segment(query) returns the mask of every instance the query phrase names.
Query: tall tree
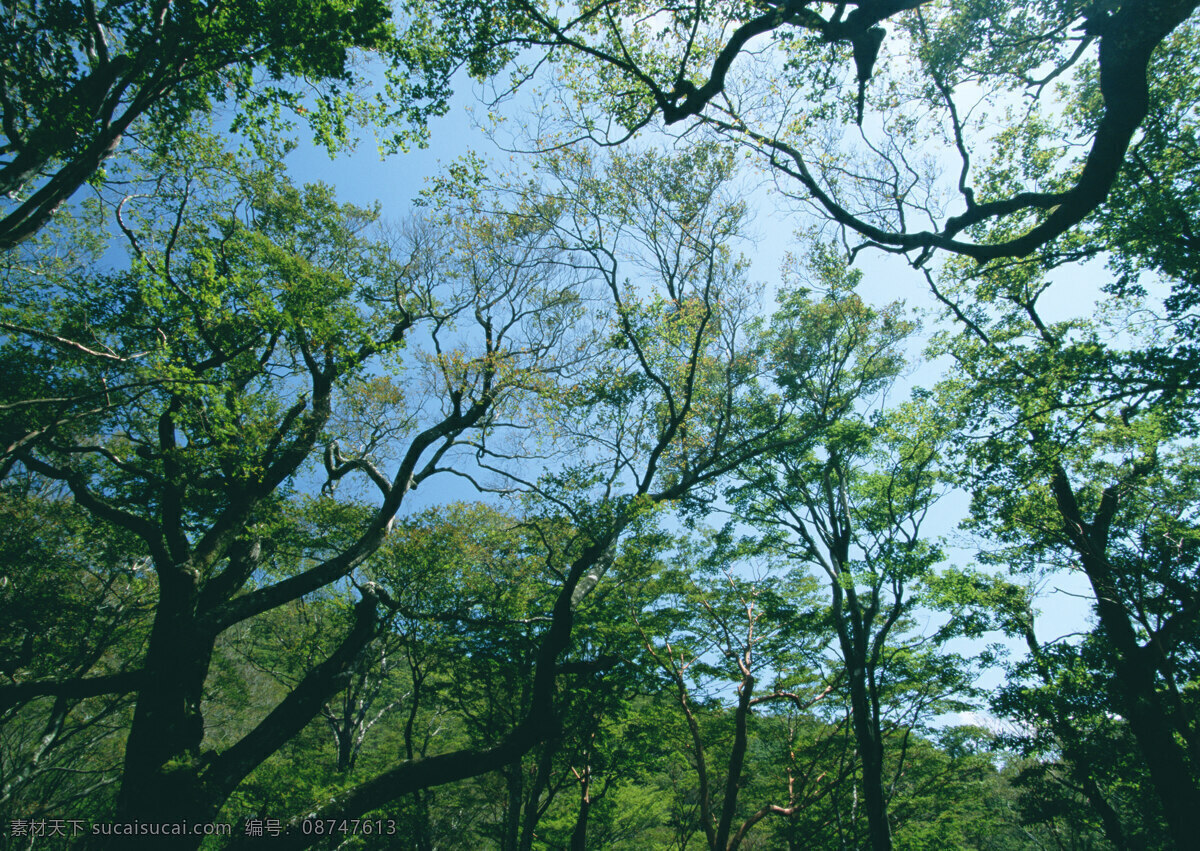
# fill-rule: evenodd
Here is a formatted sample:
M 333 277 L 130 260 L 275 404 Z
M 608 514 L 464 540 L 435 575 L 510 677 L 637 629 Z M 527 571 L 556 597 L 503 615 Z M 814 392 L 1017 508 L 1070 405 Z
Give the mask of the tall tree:
M 758 461 L 736 495 L 739 515 L 774 537 L 782 551 L 809 564 L 827 580 L 830 598 L 829 627 L 836 634 L 836 653 L 849 695 L 854 731 L 862 761 L 862 784 L 871 848 L 892 848 L 885 778 L 885 719 L 889 700 L 897 701 L 896 683 L 908 683 L 920 667 L 927 683 L 909 695 L 918 718 L 937 700 L 968 687 L 958 662 L 945 656 L 938 664 L 906 636 L 922 584 L 942 557 L 941 549 L 923 536 L 922 523 L 944 488 L 938 467 L 944 430 L 936 414 L 918 403 L 885 411 L 876 406 L 904 367 L 903 343 L 916 327 L 902 316 L 899 303 L 877 310 L 867 305 L 854 291 L 862 273 L 848 269 L 830 249 L 817 248 L 802 285 L 783 291 L 768 337 L 775 380 L 796 405 L 797 422 L 812 436 Z
M 161 181 L 162 193 L 120 213 L 135 259 L 128 271 L 59 280 L 56 290 L 20 281 L 6 310 L 5 360 L 18 363 L 38 352 L 58 358 L 49 393 L 13 399 L 25 413 L 5 442 L 19 470 L 64 484 L 82 510 L 139 541 L 157 576 L 157 599 L 144 653 L 129 656 L 107 674 L 88 669 L 45 680 L 26 676 L 2 688 L 8 701 L 39 695 L 136 695 L 115 815 L 119 821 L 208 821 L 248 772 L 306 725 L 338 689 L 380 627 L 379 596 L 367 585 L 339 641 L 254 728 L 219 753 L 206 747 L 202 698 L 216 639 L 234 625 L 341 581 L 378 548 L 408 491 L 434 473 L 460 434 L 489 424 L 497 413 L 563 368 L 559 343 L 575 317 L 578 298 L 520 259 L 538 253 L 539 234 L 499 234 L 464 256 L 419 228 L 389 244 L 365 237 L 375 213 L 336 204 L 328 187 L 293 188 L 276 166 L 242 170 L 208 139 L 192 137 L 188 146 L 146 166 Z M 370 363 L 398 353 L 402 343 L 410 346 L 409 379 L 435 389 L 396 422 L 393 471 L 384 476 L 369 446 L 331 443 L 334 412 Z M 326 444 L 326 476 L 331 483 L 356 475 L 378 492 L 378 502 L 349 535 L 323 540 L 295 535 L 298 518 L 288 500 L 305 463 Z M 87 382 L 106 388 L 107 404 L 64 420 L 61 408 L 79 401 L 52 389 Z M 290 530 L 302 555 L 274 575 L 263 572 Z
M 481 234 L 546 234 L 556 252 L 544 264 L 597 284 L 596 298 L 610 307 L 596 317 L 594 329 L 602 343 L 595 358 L 531 420 L 519 417 L 513 422 L 530 430 L 528 437 L 506 439 L 498 431 L 480 430 L 470 442 L 483 473 L 456 470 L 490 489 L 524 489 L 532 515 L 570 532 L 545 560 L 562 582 L 545 619 L 526 697 L 530 710 L 497 742 L 398 765 L 341 794 L 316 811 L 319 817 L 352 818 L 433 782 L 448 782 L 510 765 L 555 727 L 553 693 L 557 657 L 569 647 L 577 610 L 604 579 L 615 560 L 621 538 L 636 531 L 666 505 L 699 497 L 749 460 L 795 438 L 786 435 L 787 410 L 759 387 L 746 331 L 743 266 L 730 247 L 740 235 L 745 211 L 734 190 L 733 158 L 707 145 L 668 154 L 647 153 L 598 162 L 586 151 L 563 151 L 542 163 L 541 181 L 490 181 L 486 174 L 462 167 L 428 194 L 457 221 L 480 209 L 494 211 L 478 225 Z M 551 453 L 555 463 L 535 479 L 524 460 L 532 455 Z M 312 842 L 297 830 L 274 841 L 285 846 Z
M 463 183 L 427 221 L 381 239 L 367 235 L 376 213 L 338 204 L 327 186 L 293 187 L 275 162 L 243 167 L 205 136 L 180 134 L 181 144 L 145 164 L 154 191 L 131 194 L 116 210 L 133 258 L 128 270 L 63 274 L 55 264 L 11 264 L 2 358 L 31 380 L 6 389 L 5 472 L 62 483 L 80 509 L 144 546 L 158 586 L 146 647 L 103 672 L 91 668 L 39 679 L 22 670 L 0 693 L 9 702 L 40 696 L 128 694 L 135 698 L 114 815 L 119 822 L 209 821 L 248 775 L 311 722 L 354 674 L 396 602 L 359 570 L 380 548 L 412 489 L 437 473 L 456 472 L 491 488 L 496 480 L 529 493 L 529 513 L 565 535 L 542 560 L 557 583 L 542 600 L 529 652 L 526 709 L 490 741 L 397 762 L 305 811 L 351 819 L 408 793 L 511 765 L 556 729 L 559 659 L 570 648 L 576 612 L 618 557 L 621 538 L 641 526 L 658 508 L 694 494 L 784 440 L 786 410 L 760 390 L 745 335 L 742 265 L 730 251 L 745 214 L 732 189 L 732 160 L 708 147 L 668 157 L 617 158 L 601 173 L 586 159 L 559 158 L 547 171 L 552 190 L 526 184 L 495 190 Z M 206 737 L 204 696 L 219 638 L 233 627 L 357 579 L 360 597 L 340 635 L 253 727 L 229 741 Z M 349 482 L 374 494 L 366 508 L 338 497 Z M 298 819 L 283 844 L 311 844 Z M 552 458 L 531 475 L 528 459 L 550 451 Z M 29 370 L 30 358 L 55 363 L 52 371 Z M 312 518 L 342 518 L 331 528 Z
M 961 445 L 972 471 L 972 525 L 993 542 L 993 558 L 1025 571 L 1077 569 L 1087 581 L 1092 595 L 1095 628 L 1076 651 L 1041 645 L 1034 634 L 1030 614 L 1015 631 L 1030 643 L 1033 682 L 1041 681 L 1042 697 L 1010 703 L 1055 712 L 1077 700 L 1093 701 L 1102 687 L 1101 711 L 1119 714 L 1137 743 L 1174 844 L 1186 848 L 1195 830 L 1200 778 L 1195 760 L 1196 716 L 1188 695 L 1193 686 L 1199 603 L 1192 567 L 1196 530 L 1195 453 L 1188 437 L 1195 402 L 1191 391 L 1169 376 L 1145 375 L 1136 309 L 1112 304 L 1109 320 L 1045 322 L 1038 302 L 1047 285 L 1042 269 L 1027 264 L 984 268 L 935 289 L 962 324 L 959 333 L 945 336 L 943 348 L 955 357 L 961 374 L 946 384 L 945 407 L 959 406 L 975 434 Z M 1079 759 L 1074 768 L 1090 775 L 1085 790 L 1117 844 L 1123 831 L 1100 794 L 1107 778 L 1093 773 L 1097 767 Z M 1170 328 L 1157 328 L 1149 349 L 1173 350 Z M 1085 698 L 1071 682 L 1085 672 L 1095 678 Z M 1068 755 L 1081 729 L 1058 732 Z M 1130 349 L 1110 342 L 1124 338 Z M 1091 724 L 1084 712 L 1078 723 Z

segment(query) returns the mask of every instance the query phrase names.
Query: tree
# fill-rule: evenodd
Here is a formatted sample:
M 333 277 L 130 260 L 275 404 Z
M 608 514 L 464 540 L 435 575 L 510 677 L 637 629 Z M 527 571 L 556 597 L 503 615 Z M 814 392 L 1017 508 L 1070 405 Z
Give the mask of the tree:
M 552 173 L 557 191 L 485 192 L 468 184 L 423 223 L 380 239 L 367 236 L 375 212 L 337 204 L 327 186 L 292 187 L 275 162 L 244 169 L 203 135 L 145 164 L 157 191 L 133 194 L 116 209 L 133 258 L 130 269 L 63 275 L 54 264 L 12 265 L 2 358 L 37 380 L 14 388 L 5 437 L 8 473 L 61 483 L 81 510 L 143 546 L 158 584 L 145 652 L 127 654 L 109 671 L 84 670 L 0 686 L 0 697 L 15 702 L 42 695 L 132 694 L 135 700 L 114 814 L 118 821 L 209 821 L 250 773 L 306 727 L 352 679 L 397 602 L 363 575 L 411 490 L 437 473 L 454 472 L 482 482 L 487 474 L 529 492 L 529 515 L 564 536 L 542 559 L 557 583 L 541 600 L 527 666 L 526 709 L 491 740 L 393 764 L 305 810 L 323 817 L 353 818 L 407 794 L 511 765 L 544 740 L 557 726 L 559 659 L 571 646 L 575 612 L 619 556 L 621 538 L 641 527 L 663 505 L 688 497 L 779 442 L 785 411 L 760 392 L 743 342 L 740 268 L 726 245 L 737 236 L 742 207 L 724 196 L 733 173 L 729 159 L 701 149 L 672 158 L 617 159 L 599 181 L 581 160 Z M 204 699 L 218 640 L 233 627 L 329 593 L 346 594 L 356 580 L 359 597 L 327 652 L 298 668 L 295 682 L 248 731 L 229 741 L 206 737 Z M 648 180 L 673 189 L 646 208 L 614 203 L 607 186 Z M 576 459 L 528 480 L 533 425 L 537 444 Z M 625 256 L 643 273 L 642 290 L 622 285 Z M 349 482 L 373 494 L 366 505 L 336 496 Z M 296 826 L 281 843 L 315 842 Z M 55 363 L 53 372 L 27 370 L 31 358 Z
M 905 364 L 901 346 L 915 326 L 902 317 L 898 303 L 875 311 L 853 291 L 862 274 L 848 269 L 829 249 L 815 250 L 806 284 L 783 291 L 767 337 L 775 380 L 796 405 L 797 421 L 811 436 L 754 463 L 735 495 L 739 515 L 772 536 L 779 551 L 810 565 L 827 579 L 830 597 L 828 626 L 835 634 L 839 669 L 849 694 L 854 733 L 862 760 L 862 785 L 872 848 L 892 848 L 884 769 L 885 717 L 888 701 L 911 701 L 912 725 L 941 698 L 968 690 L 967 671 L 955 669 L 963 660 L 935 659 L 905 635 L 922 586 L 942 557 L 941 549 L 924 539 L 920 526 L 945 485 L 938 467 L 945 427 L 933 411 L 916 403 L 889 411 L 868 411 L 874 399 L 885 394 Z M 811 298 L 809 285 L 822 294 Z
M 0 189 L 11 199 L 0 222 L 0 616 L 15 627 L 0 638 L 0 810 L 21 818 L 69 805 L 101 820 L 197 823 L 274 806 L 290 820 L 280 847 L 329 842 L 300 828 L 395 807 L 421 849 L 454 832 L 457 845 L 686 847 L 699 831 L 713 849 L 754 844 L 1000 846 L 971 796 L 1024 810 L 1026 822 L 1123 847 L 1192 839 L 1198 820 L 1196 447 L 1195 78 L 1197 31 L 1193 0 L 1048 4 L 896 2 L 647 5 L 601 0 L 566 9 L 531 2 L 411 4 L 401 25 L 375 0 L 274 9 L 252 3 L 10 3 L 0 27 L 12 58 L 0 72 Z M 560 75 L 559 123 L 532 140 L 546 152 L 525 174 L 497 176 L 470 156 L 433 184 L 417 220 L 391 228 L 321 185 L 293 186 L 276 157 L 288 109 L 333 148 L 362 120 L 417 139 L 460 61 L 485 76 L 527 47 Z M 924 264 L 937 249 L 957 255 L 929 285 L 961 328 L 938 343 L 960 366 L 935 396 L 885 407 L 911 327 L 897 306 L 868 308 L 831 248 L 763 321 L 740 249 L 747 216 L 733 151 L 712 134 L 761 153 L 789 192 L 871 245 Z M 994 628 L 1024 639 L 1029 650 L 993 706 L 1028 725 L 1021 766 L 994 771 L 961 731 L 927 736 L 924 718 L 968 692 L 969 665 L 941 642 Z M 731 507 L 804 570 L 750 580 L 665 569 L 661 517 L 698 518 Z M 1049 266 L 1107 252 L 1117 273 L 1109 317 L 1167 276 L 1161 316 L 1107 322 L 1047 323 L 1038 305 Z M 948 415 L 985 562 L 1012 572 L 935 571 L 942 556 L 921 529 L 946 481 Z M 1070 642 L 1038 637 L 1031 594 L 1013 574 L 1077 569 L 1093 589 L 1095 627 Z M 568 146 L 562 131 L 619 142 L 660 116 L 703 142 L 613 154 Z M 452 474 L 496 501 L 405 518 L 414 488 Z M 227 102 L 259 159 L 232 155 L 189 123 Z M 952 610 L 949 625 L 920 634 L 912 614 L 926 603 Z M 810 568 L 826 581 L 828 606 L 809 604 Z M 944 155 L 957 158 L 957 189 L 939 180 Z M 87 181 L 104 189 L 86 203 L 65 203 Z M 128 264 L 111 261 L 109 230 L 129 249 Z M 104 170 L 124 137 L 134 150 Z M 359 94 L 383 79 L 381 99 Z
M 560 332 L 573 318 L 576 299 L 532 272 L 482 279 L 418 230 L 390 247 L 361 234 L 375 214 L 336 203 L 327 187 L 293 188 L 273 165 L 247 171 L 232 166 L 232 186 L 213 178 L 226 168 L 224 153 L 199 137 L 176 157 L 148 164 L 151 173 L 165 173 L 164 192 L 147 200 L 135 219 L 122 210 L 135 260 L 130 270 L 62 281 L 55 291 L 25 284 L 13 288 L 4 358 L 19 363 L 32 352 L 59 355 L 52 382 L 108 387 L 109 405 L 64 423 L 60 406 L 71 404 L 70 393 L 17 399 L 27 413 L 20 433 L 5 441 L 24 472 L 66 485 L 78 507 L 144 546 L 157 579 L 157 600 L 144 654 L 126 657 L 111 674 L 79 669 L 64 678 L 26 678 L 3 689 L 4 696 L 136 694 L 115 815 L 122 821 L 208 821 L 244 776 L 303 727 L 340 688 L 379 628 L 379 596 L 367 585 L 341 638 L 253 730 L 219 753 L 205 747 L 201 699 L 216 640 L 231 627 L 341 581 L 377 549 L 407 492 L 431 474 L 462 432 L 488 424 L 495 412 L 562 367 L 556 358 Z M 397 354 L 403 342 L 415 349 L 423 330 L 430 348 L 408 368 L 442 391 L 422 403 L 420 413 L 400 420 L 405 435 L 391 476 L 380 474 L 371 454 L 347 455 L 347 448 L 329 442 L 325 473 L 331 482 L 360 474 L 380 500 L 342 540 L 305 537 L 289 494 L 309 457 L 327 440 L 334 412 L 370 361 Z M 538 234 L 526 234 L 525 244 L 495 241 L 468 259 L 505 269 L 507 252 L 537 251 Z M 470 340 L 447 328 L 458 315 L 474 322 L 480 336 Z M 525 338 L 527 316 L 537 309 L 537 335 Z M 299 551 L 278 550 L 290 534 Z M 277 580 L 262 572 L 273 563 Z
M 1174 381 L 1141 376 L 1140 350 L 1107 343 L 1123 334 L 1136 345 L 1138 330 L 1114 310 L 1112 324 L 1074 320 L 1052 323 L 1042 320 L 1037 300 L 1047 285 L 1040 268 L 1026 264 L 986 268 L 936 290 L 964 327 L 942 343 L 961 367 L 960 378 L 946 383 L 945 406 L 958 405 L 976 438 L 963 444 L 973 493 L 972 525 L 994 543 L 986 558 L 1025 572 L 1078 569 L 1090 585 L 1096 626 L 1076 649 L 1042 645 L 1032 631 L 1032 613 L 1014 619 L 1011 631 L 1025 636 L 1033 655 L 1021 675 L 1040 681 L 1007 706 L 1038 715 L 1056 735 L 1073 770 L 1086 774 L 1080 785 L 1116 845 L 1127 832 L 1103 793 L 1107 780 L 1083 748 L 1086 731 L 1108 712 L 1121 716 L 1139 749 L 1174 844 L 1185 848 L 1195 828 L 1198 786 L 1195 760 L 1196 720 L 1188 695 L 1193 686 L 1199 598 L 1191 569 L 1195 529 L 1194 450 L 1186 436 L 1195 400 Z M 1092 706 L 1067 727 L 1046 717 L 1081 701 Z M 1151 343 L 1169 352 L 1179 341 L 1164 333 Z M 1138 830 L 1153 831 L 1154 816 Z
M 530 515 L 567 533 L 546 558 L 547 568 L 561 580 L 540 636 L 527 692 L 529 711 L 498 741 L 395 766 L 335 797 L 315 812 L 319 818 L 355 818 L 409 792 L 509 766 L 556 728 L 553 700 L 557 659 L 570 645 L 576 612 L 612 568 L 622 536 L 633 535 L 669 503 L 700 498 L 733 469 L 791 439 L 783 436 L 787 412 L 759 388 L 745 335 L 742 266 L 730 251 L 745 213 L 731 186 L 736 173 L 731 158 L 706 145 L 669 155 L 647 154 L 614 158 L 602 168 L 585 152 L 565 151 L 545 162 L 542 180 L 489 183 L 486 175 L 464 166 L 428 194 L 455 221 L 469 220 L 473 210 L 490 212 L 477 226 L 481 237 L 547 235 L 554 250 L 534 268 L 567 271 L 572 281 L 595 282 L 607 310 L 596 317 L 597 356 L 538 412 L 537 433 L 524 440 L 481 428 L 469 442 L 482 473 L 454 470 L 489 489 L 524 490 Z M 527 457 L 553 452 L 556 463 L 536 479 L 528 473 Z M 274 840 L 282 846 L 304 844 L 297 821 L 291 835 Z M 554 292 L 576 298 L 570 288 Z M 533 426 L 518 416 L 515 425 Z
M 735 575 L 742 548 L 718 539 L 707 554 L 684 550 L 679 561 L 700 563 L 667 571 L 655 583 L 662 598 L 650 601 L 633 598 L 636 608 L 631 612 L 651 662 L 665 678 L 665 691 L 685 722 L 684 746 L 695 775 L 698 824 L 710 849 L 724 851 L 739 848 L 755 825 L 770 817 L 790 818 L 804 807 L 795 785 L 796 766 L 789 764 L 767 785 L 769 798 L 753 801 L 747 811 L 743 790 L 765 766 L 748 767 L 754 715 L 776 703 L 786 703 L 793 714 L 805 711 L 832 692 L 833 682 L 820 689 L 820 675 L 810 667 L 827 642 L 818 626 L 812 583 L 764 576 L 752 581 Z M 737 684 L 732 712 L 713 709 L 730 682 Z
M 279 124 L 282 109 L 304 118 L 320 142 L 333 149 L 347 143 L 351 121 L 367 121 L 393 131 L 389 147 L 422 137 L 427 117 L 446 111 L 447 78 L 456 60 L 442 52 L 435 35 L 413 23 L 409 33 L 398 33 L 387 4 L 378 0 L 353 0 L 347 3 L 311 2 L 282 8 L 269 3 L 140 0 L 134 3 L 85 0 L 9 3 L 0 26 L 0 46 L 9 58 L 0 74 L 0 194 L 10 200 L 0 219 L 0 249 L 9 249 L 36 232 L 87 181 L 102 178 L 103 165 L 129 133 L 165 149 L 177 143 L 176 130 L 217 103 L 234 102 L 240 113 L 234 124 L 263 139 L 265 126 Z M 360 67 L 363 55 L 379 58 L 385 86 L 374 100 L 359 94 L 370 75 Z
M 519 517 L 482 504 L 447 507 L 401 527 L 387 546 L 377 576 L 398 604 L 394 629 L 402 635 L 409 657 L 421 653 L 427 669 L 419 676 L 445 685 L 423 700 L 436 702 L 474 747 L 484 747 L 511 729 L 530 708 L 530 688 L 539 637 L 560 579 L 547 567 L 557 559 L 555 550 L 569 542 L 570 528 L 534 515 Z M 639 682 L 627 661 L 630 630 L 620 625 L 615 591 L 656 536 L 652 533 L 622 545 L 609 572 L 613 579 L 599 586 L 577 612 L 572 645 L 558 661 L 554 726 L 528 753 L 475 782 L 471 790 L 480 810 L 484 801 L 496 801 L 495 812 L 480 819 L 500 849 L 530 849 L 536 838 L 559 837 L 562 845 L 584 846 L 592 808 L 604 799 L 621 773 L 624 749 L 606 736 L 613 725 L 622 723 Z
M 869 245 L 896 253 L 914 252 L 918 266 L 936 249 L 980 260 L 1028 255 L 1079 225 L 1106 199 L 1157 94 L 1179 75 L 1149 75 L 1155 53 L 1196 9 L 1195 0 L 1155 0 L 1151 2 L 1038 4 L 1023 2 L 972 5 L 908 0 L 865 0 L 853 3 L 776 2 L 652 4 L 598 0 L 560 9 L 516 0 L 509 7 L 478 9 L 449 4 L 449 16 L 479 36 L 479 43 L 514 43 L 549 50 L 565 69 L 567 133 L 608 142 L 626 139 L 661 115 L 663 123 L 697 122 L 761 152 L 794 193 Z M 1061 128 L 1064 139 L 1038 152 L 1046 167 L 1027 172 L 995 194 L 987 188 L 989 168 L 976 169 L 995 150 L 1001 154 L 1022 131 L 1011 123 L 994 136 L 982 114 L 1013 105 L 1028 96 L 1033 127 L 1054 125 L 1057 110 L 1047 93 L 1051 82 L 1092 76 L 1098 96 L 1089 115 Z M 948 193 L 936 169 L 957 173 L 953 214 L 947 215 Z M 928 166 L 931 146 L 958 162 L 945 168 Z M 547 146 L 559 140 L 542 136 L 534 142 Z M 980 225 L 1000 225 L 983 235 Z
M 1024 735 L 1008 737 L 1011 748 L 1038 760 L 1015 778 L 1022 789 L 1020 801 L 1031 819 L 1073 812 L 1074 819 L 1102 833 L 1115 848 L 1164 847 L 1170 842 L 1156 794 L 1126 720 L 1108 710 L 1117 703 L 1109 682 L 1112 663 L 1102 642 L 1089 635 L 1076 645 L 1062 642 L 1032 645 L 1029 659 L 1010 670 L 1008 683 L 994 699 L 995 709 L 1021 724 Z

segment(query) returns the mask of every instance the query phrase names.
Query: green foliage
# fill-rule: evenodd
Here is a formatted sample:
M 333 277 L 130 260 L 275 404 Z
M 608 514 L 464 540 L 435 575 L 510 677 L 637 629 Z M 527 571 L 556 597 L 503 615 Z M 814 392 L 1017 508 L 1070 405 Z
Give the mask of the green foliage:
M 316 140 L 331 152 L 353 143 L 354 125 L 373 124 L 383 136 L 382 147 L 391 150 L 425 138 L 425 122 L 448 109 L 449 77 L 459 54 L 446 55 L 454 46 L 415 21 L 412 31 L 399 35 L 388 5 L 377 0 L 318 0 L 281 7 L 270 3 L 106 2 L 58 0 L 10 4 L 0 28 L 0 43 L 11 58 L 0 73 L 0 130 L 3 134 L 0 192 L 8 198 L 0 225 L 0 244 L 6 251 L 35 234 L 82 184 L 108 182 L 104 162 L 131 133 L 145 146 L 165 153 L 187 144 L 186 129 L 195 117 L 210 115 L 219 103 L 236 107 L 232 127 L 262 152 L 279 148 L 279 133 L 292 130 L 294 115 L 306 121 Z M 366 87 L 382 77 L 374 97 L 363 94 Z
M 1163 43 L 1155 53 L 1150 73 L 1158 82 L 1152 93 L 1150 111 L 1142 133 L 1097 223 L 1096 237 L 1110 253 L 1110 265 L 1119 277 L 1110 288 L 1115 292 L 1146 295 L 1146 287 L 1138 287 L 1139 276 L 1157 274 L 1169 281 L 1172 292 L 1165 301 L 1170 316 L 1184 326 L 1189 340 L 1196 337 L 1191 311 L 1200 299 L 1200 263 L 1197 259 L 1197 227 L 1200 217 L 1196 188 L 1200 165 L 1200 140 L 1196 109 L 1200 93 L 1195 75 L 1172 73 L 1176 69 L 1194 64 L 1200 38 L 1200 29 L 1191 21 Z M 1094 122 L 1099 105 L 1095 77 L 1084 77 L 1075 91 L 1074 109 L 1086 120 Z
M 279 8 L 256 4 L 18 2 L 0 25 L 13 58 L 0 74 L 0 190 L 9 196 L 0 320 L 0 620 L 0 813 L 21 818 L 72 805 L 92 815 L 286 816 L 317 811 L 394 818 L 412 848 L 891 848 L 1154 847 L 1179 842 L 1195 785 L 1200 469 L 1195 428 L 1194 81 L 1195 28 L 1183 3 L 1136 18 L 1121 4 L 928 3 L 902 10 L 875 5 L 586 3 L 571 11 L 528 3 L 403 3 L 397 20 L 377 1 L 342 0 Z M 901 304 L 871 305 L 858 291 L 862 277 L 831 244 L 788 259 L 775 312 L 759 317 L 743 251 L 749 205 L 735 153 L 714 140 L 606 154 L 559 143 L 552 121 L 530 173 L 496 177 L 471 154 L 424 192 L 422 219 L 394 227 L 324 184 L 293 185 L 279 160 L 293 116 L 332 151 L 373 123 L 391 148 L 420 138 L 460 63 L 481 79 L 522 61 L 528 47 L 550 51 L 569 128 L 586 136 L 693 118 L 764 153 L 841 224 L 897 251 L 962 253 L 928 280 L 959 326 L 939 332 L 932 349 L 957 365 L 940 387 L 892 402 L 917 326 Z M 1097 318 L 1043 322 L 1048 265 L 1110 249 L 1118 298 Z M 1037 582 L 1067 568 L 1091 582 L 1096 624 L 1077 638 L 1044 643 L 1037 633 Z M 976 668 L 1008 660 L 1012 648 L 953 650 L 1000 634 L 1025 642 L 991 708 L 1016 724 L 1001 738 L 935 720 L 974 707 Z M 952 568 L 924 522 L 953 484 L 971 492 L 969 531 L 987 542 L 976 566 Z M 930 171 L 910 154 L 937 141 L 943 119 L 966 213 L 946 219 Z M 446 471 L 501 497 L 407 513 L 406 494 Z M 1147 119 L 1105 76 L 1154 48 Z M 191 121 L 223 102 L 258 156 L 235 155 Z M 838 125 L 856 118 L 849 64 L 871 111 L 857 155 L 845 156 Z M 1169 278 L 1163 319 L 1137 320 L 1131 303 L 1153 289 L 1148 272 Z M 87 179 L 111 192 L 46 219 Z M 1109 146 L 1081 157 L 1063 136 L 1081 128 Z M 112 212 L 130 262 L 104 255 Z M 1065 110 L 1041 109 L 1044 88 L 1061 76 Z M 755 527 L 704 531 L 715 510 Z M 1123 161 L 1114 189 L 1083 231 L 1070 230 L 1089 215 Z M 987 110 L 957 111 L 964 90 L 979 91 Z M 355 837 L 345 847 L 394 847 L 396 838 Z M 1026 117 L 1007 107 L 1022 90 L 1036 96 Z M 137 151 L 100 170 L 125 135 Z
M 1195 675 L 1196 592 L 1190 552 L 1195 523 L 1192 397 L 1186 387 L 1190 355 L 1189 329 L 1176 317 L 1143 323 L 1129 287 L 1093 319 L 1043 322 L 1039 300 L 1049 285 L 1043 262 L 989 265 L 972 270 L 951 265 L 935 292 L 961 323 L 961 331 L 943 334 L 935 350 L 953 355 L 961 376 L 942 383 L 936 397 L 972 439 L 959 445 L 961 480 L 973 495 L 968 527 L 987 537 L 979 558 L 993 570 L 1006 569 L 1031 587 L 1060 571 L 1077 570 L 1090 586 L 1094 624 L 1080 637 L 1043 643 L 1037 634 L 1032 594 L 1003 576 L 958 575 L 936 592 L 945 601 L 956 595 L 994 607 L 986 618 L 957 608 L 954 619 L 970 632 L 996 628 L 1024 640 L 1030 655 L 1010 667 L 1010 681 L 994 704 L 1031 732 L 1020 748 L 1049 762 L 1026 771 L 1029 793 L 1023 800 L 1032 820 L 1062 816 L 1083 801 L 1090 811 L 1071 828 L 1081 835 L 1099 830 L 1116 846 L 1179 844 L 1188 807 L 1171 796 L 1194 795 L 1195 769 L 1181 744 L 1195 739 L 1192 711 L 1182 699 Z M 1129 195 L 1129 254 L 1117 253 L 1115 264 L 1138 256 L 1150 267 L 1159 261 L 1136 247 L 1134 232 L 1146 210 Z M 1106 239 L 1126 226 L 1110 215 L 1096 233 Z
M 18 677 L 43 680 L 122 673 L 134 665 L 149 632 L 156 582 L 140 541 L 106 527 L 54 488 L 27 476 L 9 475 L 0 488 L 0 524 L 6 529 L 0 547 L 0 618 L 8 626 L 0 642 L 0 671 L 10 683 Z M 52 809 L 100 816 L 111 804 L 111 782 L 119 776 L 123 730 L 129 724 L 130 700 L 122 694 L 84 698 L 26 697 L 0 705 L 0 816 L 6 820 L 31 818 Z

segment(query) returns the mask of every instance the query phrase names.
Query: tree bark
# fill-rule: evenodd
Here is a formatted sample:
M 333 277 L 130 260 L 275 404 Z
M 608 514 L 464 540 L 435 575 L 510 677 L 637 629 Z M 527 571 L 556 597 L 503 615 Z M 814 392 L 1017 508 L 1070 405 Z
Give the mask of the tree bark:
M 173 823 L 210 821 L 217 808 L 200 779 L 202 742 L 205 728 L 200 704 L 213 650 L 214 638 L 196 627 L 197 575 L 184 565 L 160 568 L 160 598 L 148 645 L 145 667 L 147 685 L 139 691 L 125 753 L 124 769 L 114 817 L 114 822 Z M 98 848 L 118 848 L 139 840 L 132 836 L 99 837 Z M 178 848 L 197 847 L 202 837 L 179 837 Z M 143 837 L 141 843 L 162 841 L 161 837 Z
M 857 667 L 850 671 L 850 690 L 853 725 L 862 763 L 864 806 L 867 816 L 870 846 L 875 851 L 890 851 L 892 844 L 883 776 L 883 743 L 877 713 L 873 711 L 872 703 L 869 696 L 863 660 L 855 659 L 851 664 Z
M 581 780 L 581 792 L 580 803 L 570 840 L 570 851 L 586 851 L 587 839 L 587 823 L 592 803 L 590 795 L 590 767 L 586 767 Z

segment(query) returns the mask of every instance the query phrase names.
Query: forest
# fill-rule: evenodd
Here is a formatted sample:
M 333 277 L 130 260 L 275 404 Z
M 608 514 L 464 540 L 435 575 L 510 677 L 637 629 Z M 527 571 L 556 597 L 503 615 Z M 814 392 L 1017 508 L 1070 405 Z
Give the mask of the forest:
M 1200 829 L 1200 0 L 211 0 L 4 0 L 0 23 L 0 849 L 68 848 L 725 851 L 760 849 L 1189 849 Z M 366 203 L 338 188 L 361 162 L 385 157 L 391 173 Z M 446 117 L 471 107 L 474 135 L 451 140 Z

